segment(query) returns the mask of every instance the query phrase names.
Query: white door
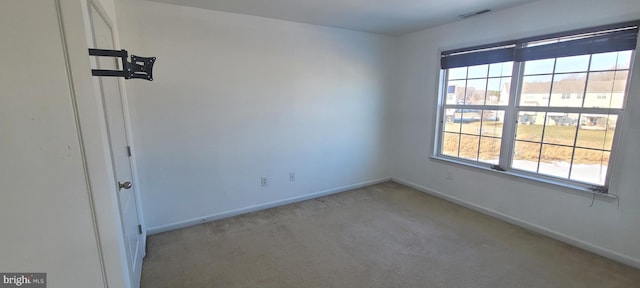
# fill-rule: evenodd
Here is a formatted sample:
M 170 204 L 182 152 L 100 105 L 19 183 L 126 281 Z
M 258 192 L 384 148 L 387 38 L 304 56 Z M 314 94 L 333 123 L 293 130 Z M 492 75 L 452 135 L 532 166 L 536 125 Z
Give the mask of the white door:
M 142 265 L 142 260 L 144 256 L 142 234 L 136 201 L 135 188 L 132 184 L 132 174 L 123 107 L 119 77 L 98 77 L 102 99 L 105 111 L 107 127 L 115 177 L 114 182 L 117 188 L 119 206 L 129 265 L 132 280 L 136 285 L 140 278 Z M 112 29 L 104 15 L 98 12 L 93 5 L 89 5 L 94 48 L 101 49 L 114 49 Z M 96 57 L 96 69 L 119 70 L 119 58 L 109 57 Z

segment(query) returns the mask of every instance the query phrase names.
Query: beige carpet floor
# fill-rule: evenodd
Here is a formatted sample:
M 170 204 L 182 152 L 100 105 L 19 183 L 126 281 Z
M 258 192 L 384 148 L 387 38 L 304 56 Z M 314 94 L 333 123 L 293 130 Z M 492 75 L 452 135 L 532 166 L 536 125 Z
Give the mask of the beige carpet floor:
M 338 287 L 350 288 L 363 287 L 554 287 L 571 288 L 640 287 L 640 270 L 635 269 L 520 228 L 392 182 L 389 182 L 343 193 L 155 235 L 148 238 L 148 253 L 143 266 L 142 287 L 156 288 L 169 287 L 303 287 Z

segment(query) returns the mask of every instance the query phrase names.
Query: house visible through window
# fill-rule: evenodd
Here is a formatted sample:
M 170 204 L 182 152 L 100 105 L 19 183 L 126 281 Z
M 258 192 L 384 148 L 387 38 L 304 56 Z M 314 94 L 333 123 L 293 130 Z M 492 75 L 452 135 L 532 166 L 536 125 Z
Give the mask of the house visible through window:
M 442 52 L 443 89 L 436 156 L 512 172 L 531 178 L 589 187 L 605 193 L 608 185 L 608 170 L 615 136 L 619 129 L 618 124 L 624 113 L 624 104 L 630 68 L 638 34 L 638 22 L 633 22 L 508 42 L 492 45 Z

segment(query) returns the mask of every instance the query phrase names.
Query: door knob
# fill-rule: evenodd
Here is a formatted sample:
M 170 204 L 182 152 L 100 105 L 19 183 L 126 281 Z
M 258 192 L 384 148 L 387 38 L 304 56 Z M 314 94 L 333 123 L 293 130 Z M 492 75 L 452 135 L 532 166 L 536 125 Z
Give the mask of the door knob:
M 132 187 L 132 183 L 128 181 L 124 182 L 125 183 L 118 182 L 119 190 L 124 189 L 130 189 Z

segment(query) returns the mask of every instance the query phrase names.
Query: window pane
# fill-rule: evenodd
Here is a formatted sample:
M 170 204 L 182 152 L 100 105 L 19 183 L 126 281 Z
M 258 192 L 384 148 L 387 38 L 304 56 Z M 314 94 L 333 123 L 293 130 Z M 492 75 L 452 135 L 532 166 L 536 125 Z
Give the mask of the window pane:
M 475 79 L 473 80 L 467 80 L 466 96 L 465 103 L 467 105 L 471 104 L 474 105 L 484 105 L 485 94 L 487 86 L 487 79 Z
M 580 122 L 580 129 L 593 130 L 605 130 L 609 127 L 615 125 L 615 122 L 610 119 L 605 115 L 595 114 L 582 114 Z
M 448 70 L 448 79 L 450 80 L 461 79 L 465 79 L 467 75 L 467 67 L 461 67 L 459 68 L 453 68 Z
M 482 121 L 481 134 L 482 136 L 501 137 L 502 135 L 504 111 L 488 110 L 484 110 L 482 113 Z
M 579 72 L 583 72 L 588 70 L 589 66 L 590 55 L 580 55 L 582 56 L 577 56 L 558 58 L 556 62 L 555 73 Z
M 543 112 L 522 111 L 518 113 L 518 123 L 516 135 L 516 140 L 522 140 L 538 142 L 542 142 L 543 126 L 545 118 L 545 113 Z
M 520 97 L 520 106 L 548 106 L 551 88 L 552 75 L 544 75 L 542 76 L 527 76 L 523 77 L 523 85 Z
M 489 77 L 490 77 L 511 76 L 513 67 L 513 62 L 505 62 L 501 63 L 498 63 L 490 64 L 489 71 Z
M 632 51 L 625 51 L 621 52 L 618 52 L 617 66 L 615 67 L 618 69 L 630 69 L 631 59 Z
M 480 126 L 482 114 L 482 111 L 480 110 L 464 109 L 460 119 L 453 120 L 458 122 L 462 124 L 461 133 L 467 134 L 480 135 Z
M 526 142 L 520 141 L 516 141 L 514 149 L 514 155 L 513 159 L 512 168 L 537 173 L 538 161 L 539 163 L 540 144 L 536 143 Z
M 611 151 L 618 115 L 607 115 L 583 114 L 581 122 L 585 125 L 580 125 L 580 129 L 578 129 L 578 134 L 576 144 L 577 147 L 599 149 Z M 591 124 L 596 123 L 596 126 Z M 597 125 L 599 123 L 602 125 Z
M 510 93 L 510 86 L 511 78 L 507 77 L 501 78 L 492 78 L 488 79 L 487 91 L 486 96 L 486 105 L 508 105 Z
M 579 115 L 577 114 L 560 113 L 548 112 L 544 132 L 543 143 L 556 144 L 573 146 L 575 141 L 578 119 Z
M 479 136 L 461 135 L 460 142 L 460 153 L 459 157 L 475 161 L 477 161 L 478 157 L 479 145 Z
M 481 137 L 480 142 L 480 146 L 479 161 L 494 164 L 499 164 L 499 158 L 501 146 L 501 139 L 499 138 L 485 137 Z
M 574 164 L 571 173 L 570 179 L 599 185 L 604 185 L 608 168 L 608 164 L 610 156 L 610 152 L 593 150 L 583 149 L 577 148 L 574 157 Z
M 489 65 L 477 65 L 479 66 L 474 66 L 468 67 L 468 74 L 467 78 L 471 79 L 472 78 L 487 78 L 488 68 Z
M 525 62 L 524 75 L 547 74 L 553 73 L 554 69 L 555 59 L 542 59 L 544 60 L 527 61 Z
M 622 108 L 624 104 L 625 95 L 629 73 L 628 71 L 616 71 L 615 75 L 613 88 L 612 91 L 612 95 L 609 108 Z
M 584 101 L 584 108 L 622 108 L 624 103 L 624 99 L 628 75 L 628 71 L 612 71 L 610 72 L 594 72 L 589 74 L 589 79 L 587 87 L 587 92 Z
M 555 75 L 552 90 L 551 98 L 549 106 L 554 107 L 582 107 L 582 97 L 576 97 L 576 95 L 584 95 L 586 80 L 587 73 L 573 73 L 571 74 L 563 74 Z
M 448 81 L 447 93 L 447 97 L 445 103 L 448 105 L 463 104 L 464 102 L 466 86 L 466 80 L 458 80 L 454 81 Z
M 608 53 L 594 54 L 592 58 L 591 68 L 590 69 L 591 71 L 612 70 L 621 69 L 625 70 L 630 68 L 631 59 L 632 51 L 623 51 L 619 52 L 612 52 Z
M 459 141 L 460 134 L 448 133 L 444 133 L 443 137 L 442 150 L 442 154 L 445 155 L 456 157 L 458 157 Z
M 539 173 L 561 178 L 568 179 L 571 165 L 571 161 L 573 152 L 573 148 L 569 147 L 560 146 L 554 145 L 543 144 L 538 174 Z
M 445 109 L 444 121 L 443 126 L 444 124 L 444 131 L 449 132 L 459 133 L 460 131 L 460 126 L 459 122 L 455 122 L 454 120 L 456 116 L 459 113 L 456 113 L 456 109 Z M 460 116 L 459 114 L 458 117 Z
M 590 71 L 613 70 L 617 69 L 616 68 L 616 64 L 618 56 L 618 52 L 612 52 L 610 53 L 604 53 L 596 54 L 592 55 Z

